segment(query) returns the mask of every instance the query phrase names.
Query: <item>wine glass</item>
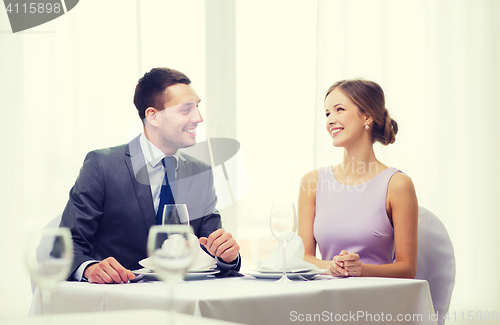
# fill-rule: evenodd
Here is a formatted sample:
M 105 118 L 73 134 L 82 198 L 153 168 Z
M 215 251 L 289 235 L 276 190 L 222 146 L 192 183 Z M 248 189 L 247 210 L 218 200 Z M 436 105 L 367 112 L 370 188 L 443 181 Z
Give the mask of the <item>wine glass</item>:
M 160 279 L 166 282 L 170 289 L 170 316 L 171 324 L 174 324 L 175 311 L 174 300 L 174 285 L 181 280 L 188 267 L 192 264 L 197 248 L 190 238 L 193 234 L 193 228 L 187 225 L 159 225 L 151 227 L 148 238 L 148 253 L 152 260 L 156 272 Z
M 272 207 L 270 222 L 272 234 L 283 246 L 283 274 L 281 278 L 274 283 L 283 283 L 285 284 L 293 282 L 286 276 L 286 244 L 295 236 L 297 225 L 297 221 L 295 209 L 295 204 L 288 202 L 275 202 Z
M 43 315 L 51 315 L 50 307 L 51 293 L 59 281 L 66 279 L 69 273 L 73 259 L 73 244 L 70 230 L 67 228 L 45 228 L 40 231 L 32 229 L 28 231 L 26 242 L 25 253 L 26 263 L 32 279 L 39 286 L 42 298 Z
M 185 224 L 189 226 L 190 225 L 189 220 L 189 215 L 188 210 L 186 204 L 166 204 L 163 209 L 162 224 L 166 225 Z

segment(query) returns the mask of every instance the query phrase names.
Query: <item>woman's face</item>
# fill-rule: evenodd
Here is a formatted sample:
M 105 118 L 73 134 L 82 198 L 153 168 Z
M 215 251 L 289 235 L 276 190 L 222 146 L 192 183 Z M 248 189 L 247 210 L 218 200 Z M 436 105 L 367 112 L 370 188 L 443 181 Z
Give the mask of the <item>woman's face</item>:
M 360 139 L 366 132 L 364 128 L 367 123 L 367 115 L 362 113 L 358 107 L 338 88 L 336 88 L 325 98 L 326 128 L 333 140 L 333 145 L 336 147 L 346 147 Z

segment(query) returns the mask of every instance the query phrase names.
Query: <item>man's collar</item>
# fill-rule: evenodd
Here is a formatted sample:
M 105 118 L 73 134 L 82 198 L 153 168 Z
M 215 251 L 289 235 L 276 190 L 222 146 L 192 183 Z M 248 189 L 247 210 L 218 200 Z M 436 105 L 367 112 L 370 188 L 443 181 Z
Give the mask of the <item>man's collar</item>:
M 140 136 L 140 146 L 146 160 L 153 168 L 157 166 L 162 160 L 166 155 L 158 148 L 151 142 L 147 138 L 143 132 Z M 179 149 L 172 155 L 176 160 L 178 167 L 179 155 Z

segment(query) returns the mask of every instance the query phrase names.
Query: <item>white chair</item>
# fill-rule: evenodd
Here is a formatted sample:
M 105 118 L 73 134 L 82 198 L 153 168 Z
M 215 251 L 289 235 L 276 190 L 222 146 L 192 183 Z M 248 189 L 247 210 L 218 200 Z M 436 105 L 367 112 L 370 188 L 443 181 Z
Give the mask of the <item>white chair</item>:
M 43 229 L 54 228 L 60 227 L 59 226 L 61 220 L 62 214 L 63 213 L 60 213 L 54 217 L 48 224 L 43 227 Z M 38 260 L 40 260 L 40 258 L 39 257 L 44 255 L 44 253 L 46 253 L 49 248 L 47 247 L 39 247 L 37 255 Z M 35 283 L 31 280 L 31 286 L 33 295 L 34 294 L 37 284 Z
M 454 252 L 453 246 L 445 227 L 441 221 L 431 212 L 423 207 L 419 207 L 418 220 L 418 247 L 417 270 L 416 279 L 422 279 L 428 281 L 435 312 L 438 313 L 438 325 L 444 324 L 444 317 L 448 311 L 452 293 L 454 287 L 456 270 Z

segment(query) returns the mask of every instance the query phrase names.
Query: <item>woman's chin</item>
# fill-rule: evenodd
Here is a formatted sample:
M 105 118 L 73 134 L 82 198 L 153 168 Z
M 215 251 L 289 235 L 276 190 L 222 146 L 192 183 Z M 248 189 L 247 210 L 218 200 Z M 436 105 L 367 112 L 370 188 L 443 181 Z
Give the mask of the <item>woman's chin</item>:
M 334 147 L 343 147 L 342 143 L 338 141 L 333 140 L 332 143 Z

